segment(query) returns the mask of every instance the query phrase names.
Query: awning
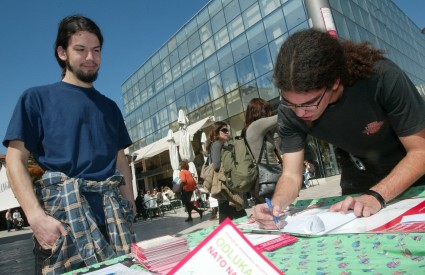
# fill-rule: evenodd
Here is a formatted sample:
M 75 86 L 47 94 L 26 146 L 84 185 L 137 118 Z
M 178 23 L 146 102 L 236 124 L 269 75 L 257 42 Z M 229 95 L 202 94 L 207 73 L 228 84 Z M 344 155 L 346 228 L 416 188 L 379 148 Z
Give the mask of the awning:
M 3 165 L 0 171 L 0 211 L 2 211 L 20 206 L 13 193 L 8 182 L 7 176 L 6 173 L 6 169 Z
M 165 137 L 144 147 L 132 153 L 137 156 L 135 162 L 137 162 L 143 159 L 147 159 L 157 155 L 163 152 L 168 150 L 168 144 L 167 137 Z M 214 121 L 214 116 L 210 116 L 199 121 L 188 126 L 187 130 L 192 136 L 206 124 Z M 172 134 L 174 139 L 177 146 L 179 146 L 181 132 L 180 130 Z

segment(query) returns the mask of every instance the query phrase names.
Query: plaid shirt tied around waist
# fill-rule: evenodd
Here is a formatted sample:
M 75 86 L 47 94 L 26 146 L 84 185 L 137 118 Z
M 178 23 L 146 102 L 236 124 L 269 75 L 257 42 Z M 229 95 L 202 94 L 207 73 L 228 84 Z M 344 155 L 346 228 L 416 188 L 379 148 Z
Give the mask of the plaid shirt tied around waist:
M 134 218 L 131 203 L 120 195 L 118 188 L 124 181 L 123 177 L 117 173 L 104 181 L 92 181 L 76 178 L 70 178 L 61 172 L 46 172 L 41 180 L 37 181 L 37 194 L 42 203 L 47 214 L 59 220 L 65 227 L 68 235 L 59 237 L 52 249 L 52 255 L 47 259 L 43 268 L 43 274 L 58 274 L 81 267 L 82 262 L 87 266 L 131 252 L 131 244 L 136 240 L 131 227 Z M 83 192 L 95 192 L 102 195 L 106 224 L 110 242 L 109 244 L 98 228 L 88 202 L 81 194 Z

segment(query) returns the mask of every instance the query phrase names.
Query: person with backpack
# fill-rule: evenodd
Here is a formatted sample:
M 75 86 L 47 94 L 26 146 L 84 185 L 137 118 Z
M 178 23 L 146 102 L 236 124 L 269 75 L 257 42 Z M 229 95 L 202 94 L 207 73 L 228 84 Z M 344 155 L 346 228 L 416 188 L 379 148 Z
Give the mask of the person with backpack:
M 199 213 L 201 221 L 203 216 L 203 211 L 194 206 L 191 200 L 193 193 L 193 191 L 197 189 L 197 184 L 189 170 L 189 166 L 187 161 L 181 161 L 180 164 L 180 176 L 181 184 L 183 184 L 182 190 L 181 193 L 181 199 L 186 208 L 188 214 L 188 218 L 184 222 L 189 222 L 193 220 L 191 214 L 192 216 L 192 211 L 194 210 Z
M 276 155 L 275 156 L 274 130 L 277 125 L 277 115 L 273 115 L 271 104 L 266 100 L 259 98 L 253 98 L 248 105 L 245 114 L 245 125 L 242 130 L 242 134 L 246 139 L 253 156 L 257 163 L 263 162 L 275 163 Z M 256 202 L 264 202 L 264 198 L 259 196 L 259 187 L 257 184 L 251 194 L 255 199 Z
M 222 121 L 218 121 L 213 124 L 213 127 L 208 136 L 206 148 L 209 159 L 213 166 L 214 171 L 217 173 L 219 172 L 222 165 L 222 150 L 224 145 L 229 139 L 230 132 L 228 124 Z M 218 200 L 219 223 L 222 223 L 226 218 L 235 219 L 247 216 L 247 212 L 243 209 L 237 209 L 230 204 L 228 199 L 223 196 L 221 196 Z

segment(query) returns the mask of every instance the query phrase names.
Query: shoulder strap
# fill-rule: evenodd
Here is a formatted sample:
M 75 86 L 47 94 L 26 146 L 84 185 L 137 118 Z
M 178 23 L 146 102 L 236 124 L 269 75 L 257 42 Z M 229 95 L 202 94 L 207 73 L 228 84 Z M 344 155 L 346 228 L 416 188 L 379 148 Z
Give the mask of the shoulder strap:
M 243 138 L 246 148 L 247 148 L 250 155 L 253 160 L 254 164 L 256 164 L 257 163 L 255 158 L 247 141 L 245 136 L 240 136 Z
M 265 137 L 264 135 L 263 142 L 260 153 L 258 161 L 258 163 L 261 163 L 262 158 L 264 154 L 266 154 L 267 148 L 266 135 Z M 276 155 L 279 164 L 282 164 L 282 159 L 276 147 L 274 147 L 274 154 Z M 267 160 L 268 163 L 268 159 L 266 155 L 265 157 L 266 158 L 263 158 Z

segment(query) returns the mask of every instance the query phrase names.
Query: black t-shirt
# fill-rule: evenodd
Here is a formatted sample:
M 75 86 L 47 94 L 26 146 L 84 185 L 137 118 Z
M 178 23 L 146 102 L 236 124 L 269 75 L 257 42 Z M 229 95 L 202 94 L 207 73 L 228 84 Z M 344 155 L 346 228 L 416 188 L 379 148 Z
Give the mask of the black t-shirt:
M 292 110 L 279 106 L 278 113 L 278 122 L 279 134 L 282 139 L 281 148 L 283 152 L 295 152 L 304 149 L 307 135 L 308 134 L 332 144 L 340 149 L 339 153 L 340 163 L 342 168 L 341 185 L 344 190 L 344 185 L 352 185 L 353 192 L 361 192 L 375 184 L 389 173 L 394 166 L 407 154 L 399 139 L 416 133 L 425 127 L 425 103 L 416 88 L 400 68 L 388 59 L 381 59 L 374 64 L 378 73 L 370 78 L 358 81 L 352 87 L 345 87 L 342 96 L 339 101 L 326 109 L 320 118 L 314 122 L 311 128 L 307 128 L 306 122 L 297 117 Z M 366 166 L 366 172 L 356 171 L 346 152 L 358 157 Z M 350 176 L 344 175 L 350 171 Z

